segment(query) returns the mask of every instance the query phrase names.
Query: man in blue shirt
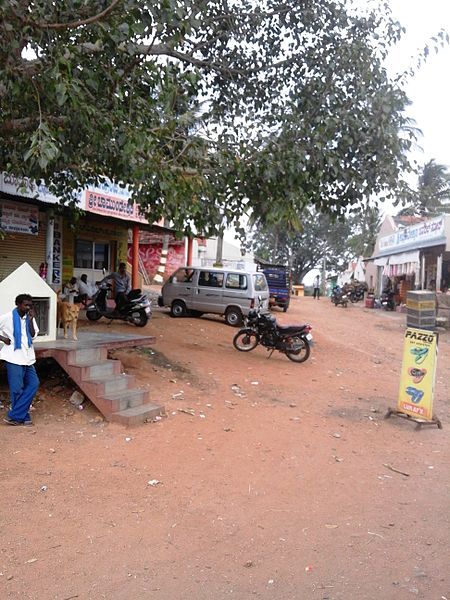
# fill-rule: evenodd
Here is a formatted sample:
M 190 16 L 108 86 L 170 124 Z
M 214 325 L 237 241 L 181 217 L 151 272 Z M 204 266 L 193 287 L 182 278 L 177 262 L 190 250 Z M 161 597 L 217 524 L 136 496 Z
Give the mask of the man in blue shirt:
M 116 304 L 116 308 L 120 311 L 124 307 L 127 302 L 127 295 L 131 290 L 131 283 L 130 278 L 126 270 L 126 264 L 123 262 L 119 264 L 118 272 L 114 272 L 106 276 L 100 283 L 110 281 L 114 281 L 114 297 Z

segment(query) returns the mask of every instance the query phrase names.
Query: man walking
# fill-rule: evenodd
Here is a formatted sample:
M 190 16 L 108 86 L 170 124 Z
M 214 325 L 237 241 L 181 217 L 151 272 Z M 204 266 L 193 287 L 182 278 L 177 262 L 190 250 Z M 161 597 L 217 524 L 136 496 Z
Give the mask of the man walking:
M 39 331 L 34 315 L 33 303 L 32 298 L 29 294 L 19 294 L 15 300 L 16 308 L 7 314 L 0 316 L 0 341 L 4 344 L 0 351 L 0 359 L 4 360 L 6 364 L 10 394 L 11 406 L 7 416 L 4 420 L 8 425 L 33 425 L 29 412 L 30 406 L 39 386 L 39 382 L 34 365 L 36 361 L 32 340 L 36 337 Z
M 313 297 L 319 299 L 320 299 L 320 277 L 321 276 L 317 275 L 314 280 L 313 289 L 314 287 L 314 292 Z

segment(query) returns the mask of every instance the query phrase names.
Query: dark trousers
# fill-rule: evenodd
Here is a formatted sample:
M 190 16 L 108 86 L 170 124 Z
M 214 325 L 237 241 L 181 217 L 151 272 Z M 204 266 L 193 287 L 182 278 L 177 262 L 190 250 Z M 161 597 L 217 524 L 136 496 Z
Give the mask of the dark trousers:
M 128 301 L 127 294 L 124 292 L 118 292 L 115 298 L 116 306 L 116 307 L 119 312 L 121 312 L 126 305 Z
M 38 389 L 39 385 L 39 380 L 36 373 L 34 365 L 29 366 L 21 365 L 17 365 L 12 363 L 6 362 L 7 373 L 10 392 L 11 407 L 8 413 L 8 417 L 13 420 L 21 422 L 31 420 L 29 413 L 29 408 Z
M 320 297 L 320 288 L 316 287 L 314 287 L 314 292 L 313 297 L 319 299 Z

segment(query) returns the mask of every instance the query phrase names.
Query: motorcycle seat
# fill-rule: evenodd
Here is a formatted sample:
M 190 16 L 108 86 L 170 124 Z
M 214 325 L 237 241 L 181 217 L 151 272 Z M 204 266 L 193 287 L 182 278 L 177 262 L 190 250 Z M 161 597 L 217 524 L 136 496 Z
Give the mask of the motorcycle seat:
M 303 325 L 278 325 L 278 329 L 280 333 L 287 334 L 297 334 L 303 331 L 305 326 Z

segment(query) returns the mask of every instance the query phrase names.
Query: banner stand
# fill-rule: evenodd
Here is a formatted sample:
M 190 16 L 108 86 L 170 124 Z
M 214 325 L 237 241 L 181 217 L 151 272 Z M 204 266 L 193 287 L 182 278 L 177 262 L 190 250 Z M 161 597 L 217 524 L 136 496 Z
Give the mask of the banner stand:
M 403 355 L 398 400 L 396 408 L 390 408 L 386 414 L 385 419 L 389 418 L 394 415 L 417 423 L 416 430 L 424 426 L 435 425 L 442 430 L 442 423 L 435 415 L 433 409 L 434 390 L 438 347 L 438 333 L 430 330 L 408 327 L 405 332 L 404 339 Z
M 405 413 L 398 410 L 389 408 L 384 418 L 387 419 L 391 417 L 392 415 L 400 417 L 416 423 L 416 429 L 420 430 L 422 426 L 430 426 L 436 425 L 439 429 L 443 429 L 440 419 L 433 415 L 432 420 L 425 420 L 417 418 Z

